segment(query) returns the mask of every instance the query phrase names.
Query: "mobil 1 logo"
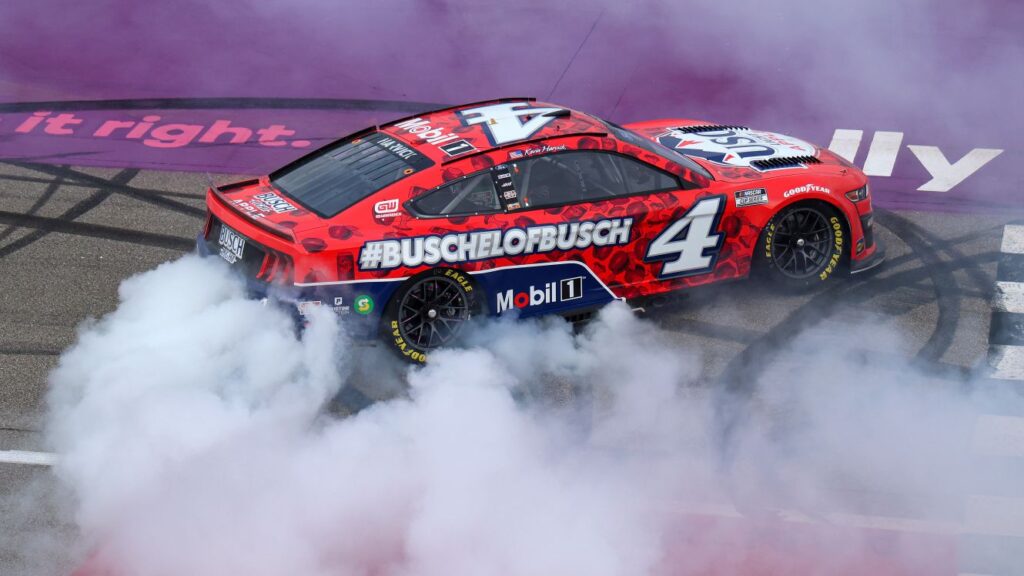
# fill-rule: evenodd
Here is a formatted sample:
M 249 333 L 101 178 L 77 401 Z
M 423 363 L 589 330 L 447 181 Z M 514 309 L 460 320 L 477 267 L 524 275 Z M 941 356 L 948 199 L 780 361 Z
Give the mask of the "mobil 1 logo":
M 471 143 L 463 139 L 437 146 L 449 156 L 455 156 L 471 152 L 477 150 Z
M 498 314 L 515 308 L 522 309 L 581 299 L 583 295 L 583 276 L 579 276 L 546 283 L 541 286 L 531 285 L 525 290 L 516 292 L 513 288 L 497 293 L 496 310 Z

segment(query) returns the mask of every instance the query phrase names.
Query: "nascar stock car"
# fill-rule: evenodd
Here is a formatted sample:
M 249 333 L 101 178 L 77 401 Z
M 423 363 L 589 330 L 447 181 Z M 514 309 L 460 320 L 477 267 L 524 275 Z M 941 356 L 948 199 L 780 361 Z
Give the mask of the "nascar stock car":
M 351 317 L 362 336 L 381 337 L 401 355 L 422 363 L 430 350 L 452 343 L 472 315 L 557 314 L 578 320 L 614 299 L 635 300 L 759 272 L 785 286 L 801 288 L 827 281 L 839 271 L 861 272 L 882 262 L 883 252 L 873 239 L 871 202 L 866 175 L 836 154 L 793 137 L 735 126 L 680 119 L 646 120 L 621 126 L 565 107 L 522 98 L 485 101 L 419 114 L 347 136 L 258 179 L 212 188 L 207 192 L 208 218 L 196 244 L 200 254 L 220 256 L 246 276 L 251 292 L 295 305 L 297 316 L 320 304 Z

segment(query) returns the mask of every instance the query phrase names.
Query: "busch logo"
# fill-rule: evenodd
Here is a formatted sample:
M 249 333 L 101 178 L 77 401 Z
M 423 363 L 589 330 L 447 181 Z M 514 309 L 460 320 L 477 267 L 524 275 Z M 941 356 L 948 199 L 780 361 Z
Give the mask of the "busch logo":
M 293 211 L 297 209 L 285 200 L 276 194 L 271 192 L 256 194 L 253 198 L 262 202 L 265 204 L 276 213 L 281 213 Z
M 497 294 L 497 314 L 514 308 L 521 309 L 532 306 L 537 306 L 578 299 L 582 298 L 582 292 L 583 276 L 559 280 L 555 282 L 549 282 L 538 288 L 532 285 L 526 291 L 516 292 L 512 289 Z

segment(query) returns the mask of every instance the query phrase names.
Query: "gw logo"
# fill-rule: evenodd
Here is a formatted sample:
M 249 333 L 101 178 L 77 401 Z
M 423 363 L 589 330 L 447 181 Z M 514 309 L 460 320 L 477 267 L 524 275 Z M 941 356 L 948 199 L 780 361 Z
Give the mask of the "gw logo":
M 516 293 L 512 288 L 497 294 L 497 313 L 499 314 L 514 307 L 521 309 L 528 307 L 578 299 L 582 298 L 582 286 L 584 277 L 580 276 L 547 283 L 540 288 L 531 285 L 526 291 Z

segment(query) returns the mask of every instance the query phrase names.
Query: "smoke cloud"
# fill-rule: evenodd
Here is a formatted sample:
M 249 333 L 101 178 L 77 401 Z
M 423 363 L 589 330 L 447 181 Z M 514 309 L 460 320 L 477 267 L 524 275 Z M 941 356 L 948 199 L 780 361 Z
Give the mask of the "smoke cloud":
M 703 380 L 700 355 L 675 347 L 666 333 L 621 305 L 608 306 L 587 328 L 576 333 L 560 319 L 479 323 L 465 348 L 437 352 L 425 368 L 401 368 L 406 392 L 342 419 L 325 410 L 363 361 L 383 361 L 351 343 L 332 313 L 316 313 L 300 337 L 285 312 L 244 298 L 243 283 L 218 262 L 190 256 L 125 281 L 118 310 L 82 328 L 78 343 L 65 353 L 51 378 L 51 439 L 63 457 L 56 472 L 75 494 L 82 538 L 98 553 L 95 562 L 137 576 L 246 574 L 251 576 L 384 574 L 393 576 L 562 573 L 604 575 L 731 573 L 749 567 L 736 549 L 777 538 L 765 527 L 741 543 L 721 518 L 778 518 L 782 509 L 821 519 L 853 510 L 869 495 L 923 510 L 941 509 L 966 479 L 961 445 L 969 439 L 974 397 L 943 386 L 896 359 L 848 352 L 850 342 L 869 335 L 880 349 L 898 349 L 900 336 L 854 325 L 841 333 L 824 328 L 797 336 L 769 366 L 749 367 L 750 389 L 726 393 Z M 811 557 L 828 574 L 850 568 L 874 545 L 851 534 L 839 540 L 827 523 L 788 549 L 780 570 L 791 570 Z M 927 566 L 932 559 L 898 545 L 889 555 L 904 566 Z

